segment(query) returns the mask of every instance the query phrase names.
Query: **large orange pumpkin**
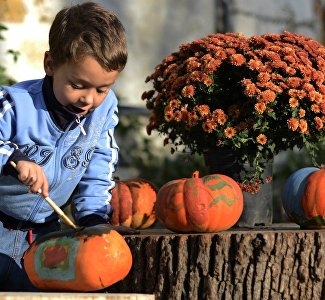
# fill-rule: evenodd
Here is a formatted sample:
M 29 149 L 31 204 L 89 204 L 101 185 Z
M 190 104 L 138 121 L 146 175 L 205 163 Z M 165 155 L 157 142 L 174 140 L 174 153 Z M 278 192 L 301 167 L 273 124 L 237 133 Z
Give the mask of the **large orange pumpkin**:
M 115 179 L 116 185 L 112 192 L 111 204 L 113 209 L 113 216 L 112 214 L 111 224 L 116 226 L 120 225 L 137 229 L 144 229 L 150 227 L 156 220 L 156 214 L 154 209 L 154 205 L 156 201 L 157 190 L 151 182 L 143 179 L 133 179 L 122 181 L 118 179 Z
M 304 212 L 308 220 L 314 220 L 315 225 L 313 227 L 321 228 L 325 228 L 325 165 L 319 170 L 314 172 L 309 175 L 306 182 L 306 186 L 302 197 L 301 204 Z
M 234 225 L 238 220 L 242 213 L 243 207 L 243 194 L 238 184 L 231 178 L 227 176 L 218 174 L 214 174 L 199 178 L 199 174 L 197 171 L 193 173 L 192 178 L 187 178 L 171 181 L 162 186 L 158 192 L 156 204 L 156 211 L 159 221 L 172 231 L 181 232 L 209 232 L 225 230 Z
M 67 291 L 88 292 L 103 289 L 123 279 L 130 271 L 132 264 L 132 255 L 129 247 L 122 236 L 116 231 L 111 229 L 104 225 L 97 225 L 97 226 L 82 228 L 75 230 L 72 229 L 48 234 L 33 242 L 31 246 L 26 252 L 24 256 L 24 267 L 29 278 L 33 285 L 41 290 L 50 291 Z

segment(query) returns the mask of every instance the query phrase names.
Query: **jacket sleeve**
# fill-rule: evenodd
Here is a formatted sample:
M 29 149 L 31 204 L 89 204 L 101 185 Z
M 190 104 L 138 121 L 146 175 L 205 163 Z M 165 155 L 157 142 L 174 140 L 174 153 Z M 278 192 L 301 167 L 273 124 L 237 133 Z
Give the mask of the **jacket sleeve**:
M 10 157 L 14 152 L 14 151 L 18 149 L 17 145 L 10 141 L 10 140 L 13 135 L 15 123 L 14 104 L 6 90 L 2 87 L 0 87 L 0 173 L 2 173 L 4 167 L 8 162 Z
M 113 178 L 113 174 L 115 171 L 118 160 L 118 148 L 114 136 L 114 129 L 118 122 L 117 105 L 113 105 L 112 111 L 108 116 L 106 126 L 102 132 L 98 143 L 95 148 L 90 160 L 86 171 L 79 184 L 77 189 L 72 198 L 74 209 L 75 217 L 78 221 L 86 216 L 92 215 L 94 214 L 102 218 L 105 222 L 109 221 L 112 213 L 112 208 L 110 204 L 111 196 L 111 191 L 115 185 Z
M 0 86 L 0 163 L 1 161 L 0 169 L 0 173 L 9 173 L 14 176 L 16 176 L 16 172 L 12 172 L 12 168 L 9 163 L 10 159 L 16 163 L 21 160 L 32 161 L 26 155 L 19 150 L 17 145 L 10 141 L 15 134 L 16 128 L 14 101 L 12 100 L 10 96 L 4 88 Z

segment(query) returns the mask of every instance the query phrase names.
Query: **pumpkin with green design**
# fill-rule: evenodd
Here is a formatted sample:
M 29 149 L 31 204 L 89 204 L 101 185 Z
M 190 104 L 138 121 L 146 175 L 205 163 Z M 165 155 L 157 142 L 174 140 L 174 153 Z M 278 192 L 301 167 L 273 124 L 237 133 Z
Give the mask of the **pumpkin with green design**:
M 167 228 L 176 232 L 214 232 L 228 229 L 236 224 L 242 213 L 243 209 L 243 194 L 238 184 L 231 178 L 225 175 L 217 174 L 208 175 L 201 178 L 199 176 L 199 172 L 195 171 L 191 178 L 186 178 L 174 180 L 167 183 L 160 188 L 158 192 L 155 207 L 158 220 Z
M 133 260 L 131 251 L 123 236 L 116 231 L 105 225 L 97 225 L 90 227 L 85 227 L 60 231 L 47 234 L 34 241 L 28 250 L 24 253 L 24 267 L 29 278 L 33 285 L 40 290 L 51 291 L 90 292 L 103 289 L 125 278 L 131 269 Z

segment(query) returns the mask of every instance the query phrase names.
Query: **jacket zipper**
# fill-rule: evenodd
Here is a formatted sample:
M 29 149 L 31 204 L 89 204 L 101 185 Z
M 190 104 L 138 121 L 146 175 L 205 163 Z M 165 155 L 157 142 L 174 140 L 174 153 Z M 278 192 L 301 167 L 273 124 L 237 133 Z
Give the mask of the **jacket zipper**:
M 86 135 L 86 132 L 82 124 L 81 125 L 80 115 L 78 114 L 76 114 L 76 118 L 75 122 L 77 123 L 80 128 L 80 132 L 81 131 L 83 135 Z
M 35 206 L 28 220 L 30 220 L 34 217 L 40 206 L 45 200 L 40 196 L 39 196 L 40 198 L 36 205 Z M 80 128 L 80 132 L 81 131 L 83 135 L 86 135 L 86 132 L 84 128 L 81 123 L 81 119 L 80 115 L 76 114 L 76 118 L 75 122 L 77 123 Z M 55 165 L 54 178 L 56 177 L 55 175 L 57 172 L 59 161 L 58 163 L 56 156 L 55 159 Z M 57 181 L 58 180 L 53 179 L 53 181 L 51 185 L 50 184 L 49 189 L 51 189 L 56 185 Z M 65 140 L 65 137 L 69 131 L 69 130 L 73 123 L 71 123 L 69 127 L 67 129 L 65 135 L 64 133 L 64 138 L 62 137 L 63 140 Z M 58 149 L 62 147 L 62 141 L 58 146 L 57 152 L 59 153 L 62 152 Z

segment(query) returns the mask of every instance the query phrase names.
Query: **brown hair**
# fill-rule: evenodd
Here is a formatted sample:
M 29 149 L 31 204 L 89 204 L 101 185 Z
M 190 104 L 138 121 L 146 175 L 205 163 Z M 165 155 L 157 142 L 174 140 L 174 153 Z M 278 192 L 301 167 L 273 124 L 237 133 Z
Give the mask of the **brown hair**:
M 116 15 L 97 4 L 92 2 L 85 2 L 85 3 L 65 8 L 58 12 L 51 26 L 49 33 L 49 44 L 51 56 L 53 60 L 54 66 L 58 66 L 70 60 L 76 62 L 86 56 L 93 56 L 103 68 L 110 71 L 122 71 L 127 61 L 127 50 L 125 30 L 122 24 L 119 20 Z

